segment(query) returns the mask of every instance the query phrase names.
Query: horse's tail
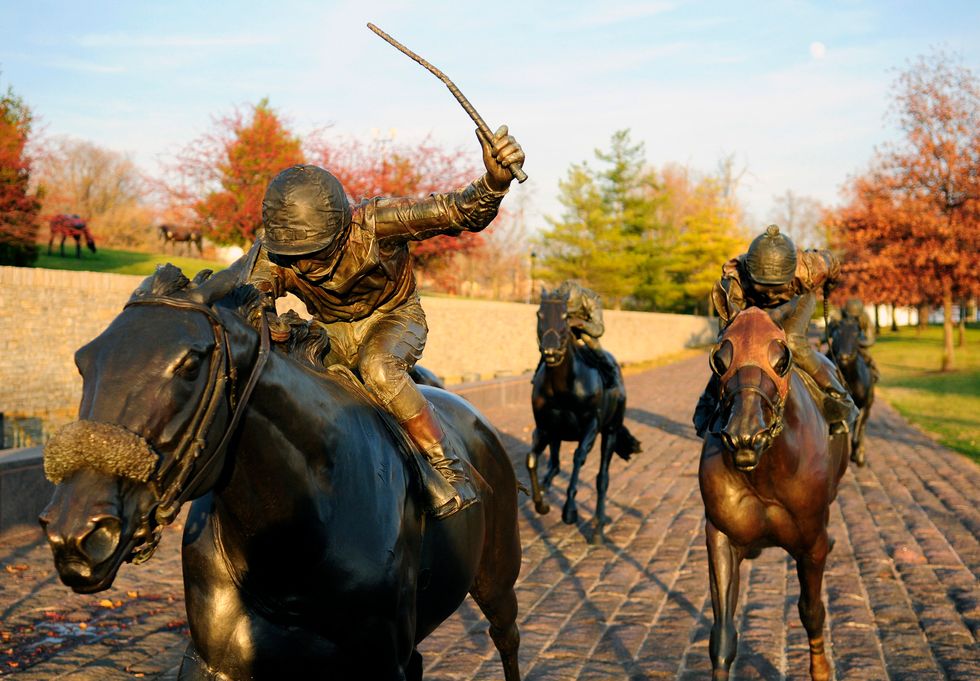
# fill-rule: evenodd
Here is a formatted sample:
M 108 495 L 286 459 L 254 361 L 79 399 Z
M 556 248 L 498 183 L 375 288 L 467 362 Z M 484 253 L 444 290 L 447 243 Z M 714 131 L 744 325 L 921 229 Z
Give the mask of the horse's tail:
M 616 435 L 615 453 L 625 461 L 629 461 L 633 455 L 642 451 L 641 443 L 635 438 L 625 425 L 620 425 Z

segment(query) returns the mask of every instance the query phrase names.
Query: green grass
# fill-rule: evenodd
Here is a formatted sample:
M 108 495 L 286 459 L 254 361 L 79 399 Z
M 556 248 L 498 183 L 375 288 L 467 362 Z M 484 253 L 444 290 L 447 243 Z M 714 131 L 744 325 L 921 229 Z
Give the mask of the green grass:
M 943 332 L 940 326 L 930 326 L 919 335 L 914 328 L 903 328 L 897 333 L 883 332 L 872 352 L 881 371 L 880 393 L 908 420 L 936 436 L 941 443 L 980 462 L 980 328 L 967 328 L 965 346 L 954 347 L 954 372 L 940 372 L 943 344 Z M 959 335 L 954 329 L 954 345 Z
M 61 258 L 56 247 L 54 255 L 47 255 L 46 246 L 42 248 L 42 252 L 34 267 L 41 268 L 115 273 L 119 274 L 148 275 L 153 273 L 159 264 L 171 263 L 182 269 L 187 276 L 192 276 L 202 269 L 208 268 L 216 271 L 226 268 L 227 264 L 217 261 L 155 253 L 143 253 L 99 248 L 95 255 L 85 248 L 80 259 L 73 256 L 75 251 L 73 242 L 70 249 L 66 242 L 66 253 L 68 257 Z

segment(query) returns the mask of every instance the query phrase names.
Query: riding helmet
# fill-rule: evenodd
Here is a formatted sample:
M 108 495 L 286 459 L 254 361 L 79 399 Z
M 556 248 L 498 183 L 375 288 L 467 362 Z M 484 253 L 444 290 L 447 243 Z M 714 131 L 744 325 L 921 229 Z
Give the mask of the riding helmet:
M 744 261 L 745 267 L 750 279 L 757 284 L 770 285 L 778 285 L 787 284 L 794 279 L 797 266 L 797 257 L 796 248 L 792 241 L 785 235 L 781 234 L 777 225 L 769 225 L 765 233 L 755 238 L 750 245 Z
M 265 230 L 264 244 L 270 253 L 291 256 L 312 254 L 332 245 L 347 232 L 351 219 L 351 208 L 344 189 L 337 178 L 322 168 L 312 165 L 295 165 L 279 173 L 268 186 L 262 204 L 262 217 Z

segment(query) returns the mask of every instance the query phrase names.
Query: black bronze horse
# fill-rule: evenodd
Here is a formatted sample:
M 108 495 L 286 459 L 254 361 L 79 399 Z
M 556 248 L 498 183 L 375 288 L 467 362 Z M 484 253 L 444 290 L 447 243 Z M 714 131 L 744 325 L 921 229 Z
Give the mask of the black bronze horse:
M 709 645 L 714 681 L 726 681 L 738 647 L 735 614 L 739 591 L 739 567 L 743 559 L 756 557 L 763 548 L 777 546 L 786 550 L 796 561 L 800 585 L 799 614 L 809 639 L 811 679 L 825 681 L 831 676 L 822 637 L 826 611 L 820 596 L 825 564 L 830 547 L 827 529 L 830 502 L 836 497 L 839 481 L 847 467 L 848 439 L 842 435 L 828 437 L 829 426 L 802 373 L 793 370 L 792 355 L 783 332 L 762 309 L 751 307 L 736 315 L 711 353 L 710 366 L 721 382 L 721 411 L 716 422 L 721 427 L 704 438 L 698 478 L 705 509 L 710 588 L 714 618 Z
M 53 437 L 45 452 L 45 470 L 58 487 L 41 519 L 61 580 L 80 594 L 109 589 L 122 562 L 147 560 L 157 544 L 162 527 L 174 519 L 184 501 L 194 500 L 186 519 L 182 557 L 190 640 L 179 677 L 183 681 L 226 679 L 422 679 L 422 660 L 415 646 L 455 610 L 469 592 L 491 622 L 490 634 L 501 655 L 506 681 L 519 681 L 516 581 L 521 562 L 515 474 L 492 426 L 464 400 L 442 390 L 424 388 L 457 451 L 478 474 L 481 502 L 441 522 L 422 514 L 414 468 L 417 454 L 405 452 L 399 427 L 350 382 L 350 375 L 316 366 L 328 348 L 324 333 L 290 336 L 291 355 L 269 349 L 268 326 L 255 288 L 239 285 L 237 267 L 190 282 L 169 265 L 140 285 L 123 311 L 102 334 L 75 354 L 84 381 L 78 420 Z
M 859 466 L 864 466 L 866 461 L 864 438 L 865 429 L 874 397 L 875 379 L 872 371 L 860 350 L 861 329 L 858 320 L 848 317 L 835 324 L 830 333 L 830 348 L 827 354 L 839 367 L 859 414 L 852 434 L 851 459 Z
M 526 458 L 535 506 L 541 515 L 550 511 L 550 505 L 543 499 L 542 488 L 547 491 L 559 470 L 559 453 L 562 440 L 577 442 L 562 518 L 565 523 L 574 525 L 578 520 L 576 497 L 580 470 L 598 437 L 601 433 L 601 456 L 596 485 L 597 498 L 591 539 L 593 543 L 604 541 L 605 509 L 611 459 L 614 452 L 627 461 L 638 449 L 638 444 L 623 423 L 627 393 L 621 375 L 617 370 L 612 386 L 604 387 L 602 375 L 595 362 L 587 360 L 588 349 L 584 348 L 575 340 L 567 322 L 567 296 L 556 291 L 550 293 L 543 291 L 539 310 L 537 335 L 542 360 L 532 380 L 532 408 L 536 425 L 532 438 L 532 448 Z M 550 448 L 549 466 L 540 484 L 538 477 L 538 459 L 546 446 Z
M 87 248 L 93 253 L 97 252 L 95 241 L 85 221 L 75 214 L 62 214 L 54 216 L 49 222 L 50 236 L 48 250 L 50 256 L 55 238 L 60 237 L 60 256 L 65 258 L 65 241 L 69 238 L 73 238 L 76 244 L 76 258 L 81 258 L 81 238 L 85 238 Z

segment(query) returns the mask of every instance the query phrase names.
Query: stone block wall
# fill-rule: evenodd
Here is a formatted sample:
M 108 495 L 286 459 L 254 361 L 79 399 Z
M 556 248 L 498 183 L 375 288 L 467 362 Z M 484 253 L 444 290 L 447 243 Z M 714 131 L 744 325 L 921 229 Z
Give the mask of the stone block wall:
M 72 360 L 75 350 L 99 334 L 114 318 L 143 277 L 137 276 L 24 268 L 0 267 L 0 411 L 11 417 L 37 417 L 53 425 L 73 419 L 80 398 L 81 380 Z M 423 297 L 430 333 L 422 364 L 451 383 L 469 382 L 521 374 L 535 368 L 538 357 L 536 338 L 536 305 L 453 298 Z M 681 315 L 612 311 L 605 312 L 606 332 L 602 343 L 623 363 L 641 362 L 713 341 L 714 321 L 707 318 Z

